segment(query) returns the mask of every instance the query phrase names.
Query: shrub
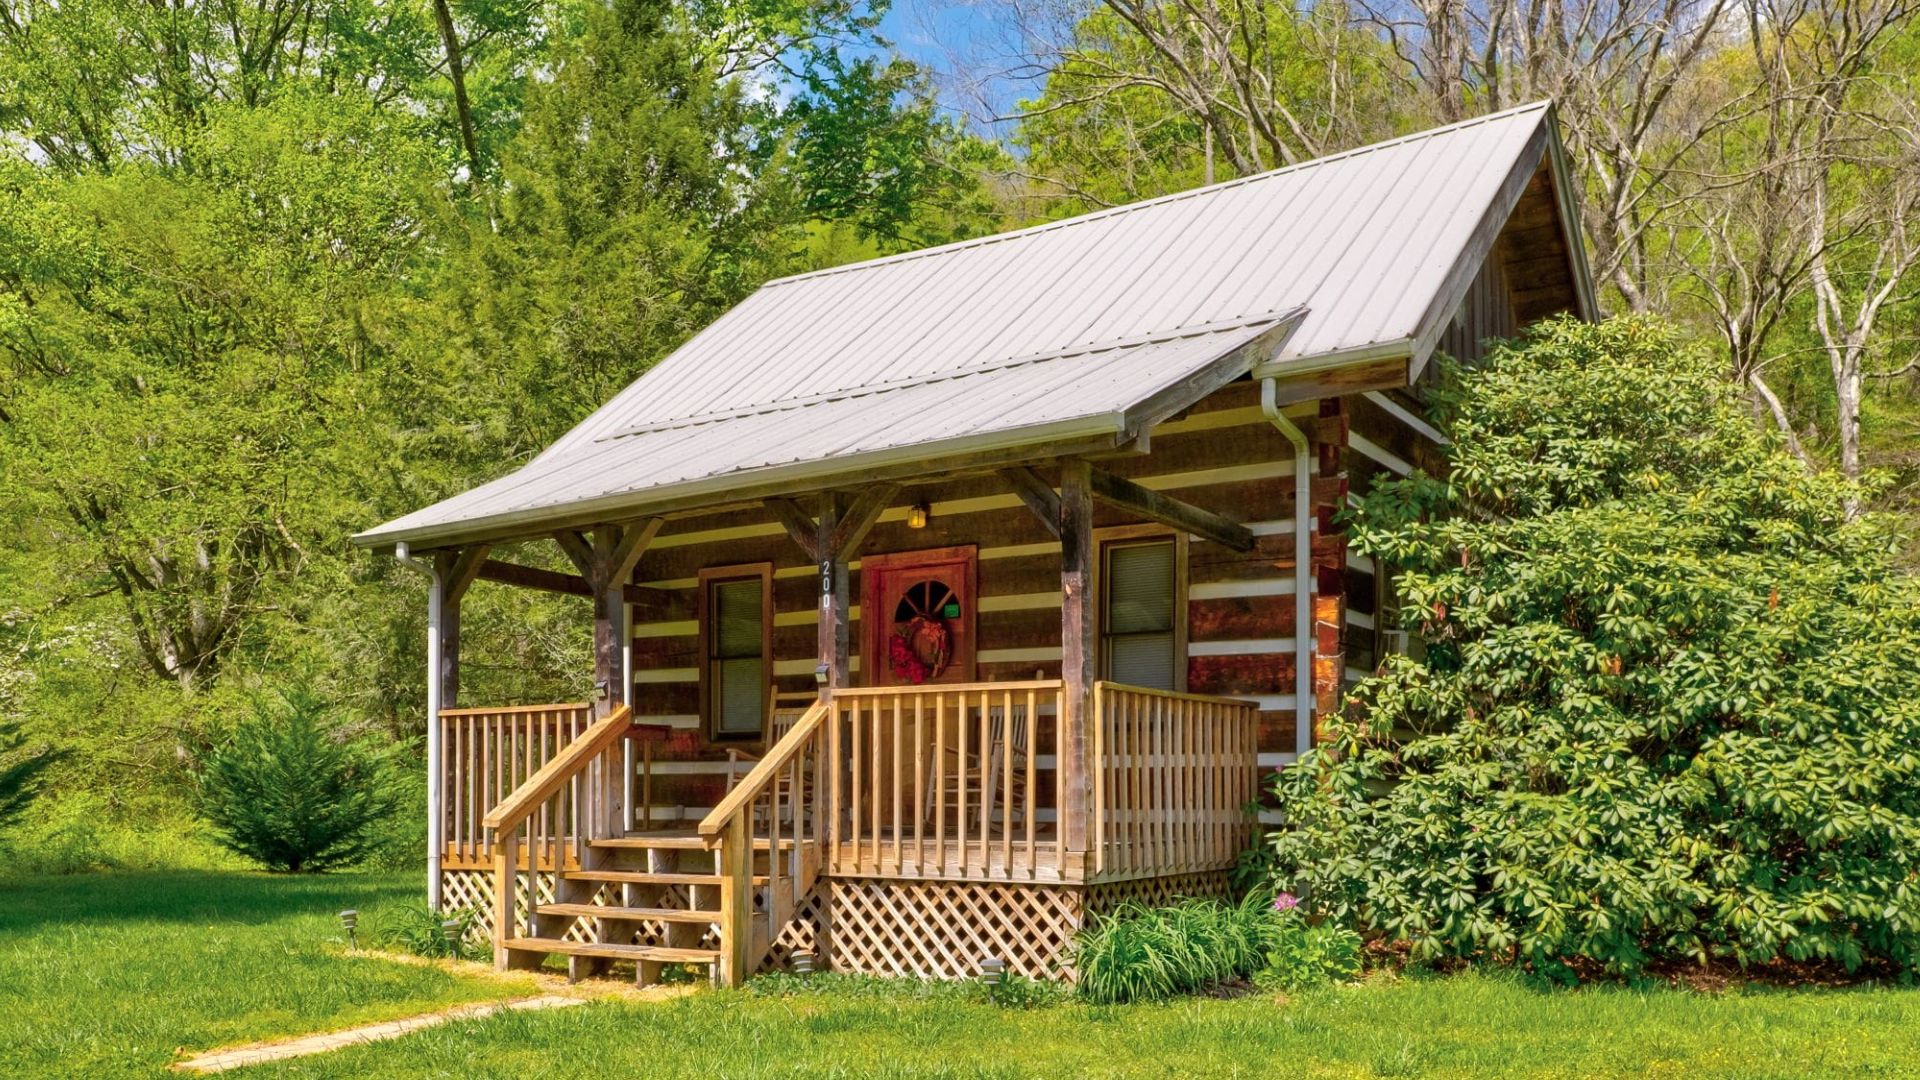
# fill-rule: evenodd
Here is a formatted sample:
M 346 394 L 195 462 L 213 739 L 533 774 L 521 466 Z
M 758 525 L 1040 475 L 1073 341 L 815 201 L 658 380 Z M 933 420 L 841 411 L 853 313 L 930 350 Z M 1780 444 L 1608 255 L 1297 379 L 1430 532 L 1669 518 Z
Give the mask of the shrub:
M 1265 966 L 1253 976 L 1255 984 L 1265 990 L 1297 992 L 1332 983 L 1353 980 L 1361 970 L 1361 938 L 1350 929 L 1331 922 L 1311 923 L 1302 918 L 1290 895 L 1281 894 L 1272 928 L 1267 936 Z
M 251 715 L 198 762 L 196 789 L 200 808 L 225 846 L 278 872 L 320 871 L 355 864 L 368 854 L 376 827 L 393 812 L 396 802 L 387 749 L 343 734 L 328 705 L 309 689 L 298 686 L 281 694 L 277 704 L 257 699 Z
M 1233 978 L 1248 978 L 1266 964 L 1266 938 L 1271 929 L 1272 911 L 1256 896 L 1236 906 L 1198 899 L 1154 909 L 1130 902 L 1085 929 L 1076 943 L 1080 995 L 1099 1004 L 1161 1000 Z
M 1497 352 L 1443 401 L 1452 473 L 1377 485 L 1353 518 L 1353 549 L 1398 568 L 1399 622 L 1424 642 L 1424 656 L 1391 656 L 1328 724 L 1329 737 L 1275 783 L 1290 828 L 1271 838 L 1275 884 L 1304 894 L 1319 913 L 1411 943 L 1412 956 L 1517 962 L 1559 977 L 1582 959 L 1628 975 L 1659 959 L 1920 963 L 1920 588 L 1896 565 L 1897 532 L 1874 515 L 1849 516 L 1863 493 L 1835 477 L 1810 471 L 1762 434 L 1710 359 L 1658 322 L 1634 319 L 1594 325 L 1558 321 Z

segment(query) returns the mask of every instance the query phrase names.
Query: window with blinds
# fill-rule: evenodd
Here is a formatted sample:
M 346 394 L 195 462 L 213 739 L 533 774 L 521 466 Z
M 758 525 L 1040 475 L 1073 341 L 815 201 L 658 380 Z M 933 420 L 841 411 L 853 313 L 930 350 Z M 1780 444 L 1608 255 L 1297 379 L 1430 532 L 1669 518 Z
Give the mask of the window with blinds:
M 1105 679 L 1149 689 L 1177 690 L 1178 658 L 1176 654 L 1177 582 L 1176 543 L 1171 539 L 1106 544 L 1102 572 L 1102 664 Z
M 757 577 L 709 582 L 706 607 L 708 652 L 707 677 L 709 720 L 715 736 L 758 736 L 766 713 L 770 679 L 767 663 L 769 632 L 765 618 L 765 581 Z

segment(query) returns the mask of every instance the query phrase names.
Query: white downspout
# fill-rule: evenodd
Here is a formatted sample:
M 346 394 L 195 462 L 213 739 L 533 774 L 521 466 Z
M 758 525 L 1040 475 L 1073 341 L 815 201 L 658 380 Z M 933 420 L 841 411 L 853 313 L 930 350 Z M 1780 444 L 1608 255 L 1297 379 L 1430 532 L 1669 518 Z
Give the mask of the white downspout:
M 430 908 L 437 912 L 442 906 L 441 862 L 444 843 L 443 830 L 442 753 L 440 732 L 441 694 L 441 628 L 443 605 L 443 583 L 432 563 L 414 558 L 405 542 L 395 544 L 394 556 L 399 563 L 426 574 L 429 580 L 427 627 L 427 770 L 427 836 L 428 848 L 427 871 L 427 892 Z
M 1313 686 L 1313 660 L 1314 646 L 1312 546 L 1312 459 L 1310 443 L 1305 433 L 1283 415 L 1277 401 L 1276 381 L 1269 377 L 1261 382 L 1261 409 L 1268 420 L 1293 445 L 1295 565 L 1295 666 L 1296 759 L 1311 746 L 1314 701 Z

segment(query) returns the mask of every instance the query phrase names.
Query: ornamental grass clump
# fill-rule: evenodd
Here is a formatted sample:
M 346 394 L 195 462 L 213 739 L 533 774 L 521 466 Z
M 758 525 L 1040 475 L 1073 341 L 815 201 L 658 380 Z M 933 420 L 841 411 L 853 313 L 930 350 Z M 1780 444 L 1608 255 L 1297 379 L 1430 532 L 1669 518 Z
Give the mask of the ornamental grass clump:
M 1228 980 L 1249 978 L 1266 963 L 1266 938 L 1272 927 L 1271 911 L 1266 901 L 1255 898 L 1234 906 L 1200 898 L 1153 909 L 1130 901 L 1084 930 L 1076 944 L 1079 994 L 1095 1003 L 1118 1003 L 1162 1000 Z
M 1408 943 L 1413 959 L 1516 963 L 1559 980 L 1596 968 L 1627 976 L 1658 962 L 1792 962 L 1910 970 L 1920 963 L 1920 592 L 1897 558 L 1899 536 L 1889 521 L 1856 511 L 1870 493 L 1795 459 L 1761 428 L 1713 359 L 1656 320 L 1624 319 L 1593 325 L 1563 319 L 1497 351 L 1439 401 L 1451 474 L 1377 484 L 1351 519 L 1351 549 L 1396 568 L 1397 621 L 1421 647 L 1387 659 L 1327 724 L 1327 738 L 1275 783 L 1288 828 L 1270 837 L 1274 885 L 1302 893 L 1315 914 Z

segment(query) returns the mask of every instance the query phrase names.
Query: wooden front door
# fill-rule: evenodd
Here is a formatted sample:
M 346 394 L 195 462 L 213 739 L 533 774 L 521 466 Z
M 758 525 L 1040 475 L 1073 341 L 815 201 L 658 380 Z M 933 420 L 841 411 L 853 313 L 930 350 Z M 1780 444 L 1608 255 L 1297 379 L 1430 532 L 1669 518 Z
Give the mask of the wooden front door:
M 976 630 L 976 547 L 967 546 L 861 557 L 862 686 L 891 686 L 970 682 L 975 680 Z

